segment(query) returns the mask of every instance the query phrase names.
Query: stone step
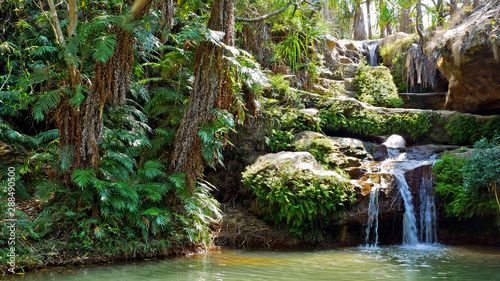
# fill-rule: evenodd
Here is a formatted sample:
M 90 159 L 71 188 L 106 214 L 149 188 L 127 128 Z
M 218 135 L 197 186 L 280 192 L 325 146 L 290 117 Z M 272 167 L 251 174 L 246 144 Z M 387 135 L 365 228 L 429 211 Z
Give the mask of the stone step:
M 344 82 L 345 90 L 348 91 L 355 91 L 355 78 L 344 78 Z
M 355 75 L 358 69 L 358 64 L 346 64 L 342 63 L 339 65 L 343 68 L 344 78 L 355 78 Z
M 318 84 L 323 87 L 326 88 L 336 88 L 339 90 L 344 90 L 340 88 L 345 86 L 344 80 L 331 79 L 327 78 L 318 78 Z
M 444 106 L 447 92 L 435 92 L 433 93 L 399 93 L 399 95 L 404 102 L 402 106 L 404 108 L 427 109 L 440 110 L 444 109 Z

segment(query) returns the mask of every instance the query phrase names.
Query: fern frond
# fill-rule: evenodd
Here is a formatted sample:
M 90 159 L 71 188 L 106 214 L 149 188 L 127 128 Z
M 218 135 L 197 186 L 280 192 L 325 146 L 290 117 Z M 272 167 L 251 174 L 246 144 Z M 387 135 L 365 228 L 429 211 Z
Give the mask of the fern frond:
M 95 173 L 93 169 L 89 168 L 84 171 L 85 170 L 76 169 L 78 170 L 73 171 L 72 175 L 72 179 L 75 184 L 81 188 L 84 188 L 91 184 L 95 179 Z
M 60 157 L 59 156 L 60 165 L 61 169 L 63 172 L 68 170 L 71 166 L 71 164 L 73 160 L 75 150 L 73 146 L 70 145 L 66 145 L 61 148 L 59 153 Z
M 113 159 L 119 163 L 130 172 L 133 172 L 133 168 L 135 163 L 135 160 L 129 156 L 123 153 L 116 152 L 108 150 L 106 153 L 105 158 Z
M 167 177 L 167 180 L 173 184 L 174 184 L 175 188 L 180 189 L 184 189 L 186 185 L 185 176 L 185 174 L 172 174 Z
M 114 34 L 109 34 L 107 35 L 98 37 L 94 41 L 96 48 L 95 46 L 95 51 L 93 55 L 93 59 L 98 62 L 104 63 L 108 61 L 114 53 L 114 50 L 117 44 L 116 38 L 118 37 Z
M 31 53 L 33 56 L 37 56 L 44 57 L 52 55 L 52 54 L 56 54 L 58 50 L 58 48 L 53 46 L 35 46 Z
M 44 116 L 47 112 L 58 104 L 59 104 L 61 94 L 60 90 L 54 90 L 49 92 L 48 92 L 39 97 L 37 101 L 34 105 L 32 111 L 35 120 L 40 121 L 44 120 Z
M 40 133 L 35 137 L 37 141 L 38 146 L 39 145 L 53 141 L 58 138 L 59 134 L 59 133 L 58 129 L 51 129 L 53 130 L 45 131 Z
M 165 168 L 159 161 L 155 160 L 148 160 L 144 165 L 144 171 L 143 169 L 144 174 L 148 179 L 152 180 L 157 177 L 165 175 L 165 172 L 163 171 Z

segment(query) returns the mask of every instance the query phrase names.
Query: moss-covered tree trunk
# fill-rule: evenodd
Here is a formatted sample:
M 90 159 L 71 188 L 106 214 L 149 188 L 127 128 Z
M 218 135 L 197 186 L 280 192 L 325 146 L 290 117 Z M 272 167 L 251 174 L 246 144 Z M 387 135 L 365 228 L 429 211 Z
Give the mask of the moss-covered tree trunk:
M 110 32 L 117 36 L 117 44 L 112 57 L 105 63 L 97 62 L 94 68 L 94 75 L 92 79 L 83 80 L 74 64 L 68 63 L 70 89 L 75 91 L 83 86 L 87 86 L 89 90 L 85 100 L 80 107 L 76 107 L 69 102 L 69 97 L 62 100 L 57 108 L 54 120 L 60 133 L 59 138 L 61 147 L 72 147 L 74 151 L 73 163 L 64 177 L 64 182 L 69 183 L 71 172 L 76 169 L 85 169 L 89 167 L 97 168 L 100 160 L 100 154 L 98 144 L 103 140 L 103 111 L 106 104 L 116 107 L 125 104 L 125 95 L 129 87 L 133 64 L 133 57 L 134 39 L 130 31 L 116 26 Z M 62 32 L 53 0 L 48 0 L 51 13 L 51 23 L 58 42 L 66 48 L 65 38 Z M 70 0 L 68 6 L 69 14 L 68 37 L 76 36 L 78 8 L 75 0 Z M 151 4 L 151 0 L 136 0 L 133 5 L 129 14 L 129 20 L 134 21 L 143 15 Z
M 202 156 L 202 145 L 200 137 L 198 133 L 201 126 L 211 121 L 213 117 L 211 111 L 212 108 L 228 109 L 231 103 L 232 93 L 229 80 L 225 71 L 226 67 L 223 58 L 224 49 L 208 41 L 201 43 L 196 51 L 194 65 L 195 69 L 194 74 L 194 82 L 188 105 L 185 111 L 175 138 L 174 149 L 171 165 L 172 173 L 185 173 L 188 187 L 192 187 L 197 177 L 201 177 L 203 172 L 204 164 Z M 212 5 L 211 12 L 211 16 L 207 26 L 211 30 L 225 32 L 223 40 L 226 45 L 234 45 L 234 0 L 215 0 Z

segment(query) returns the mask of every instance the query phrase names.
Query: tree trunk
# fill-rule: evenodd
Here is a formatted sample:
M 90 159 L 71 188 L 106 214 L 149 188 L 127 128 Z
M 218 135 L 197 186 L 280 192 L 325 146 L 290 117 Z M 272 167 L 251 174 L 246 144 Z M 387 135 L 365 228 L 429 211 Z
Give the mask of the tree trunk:
M 367 0 L 366 2 L 367 12 L 367 21 L 368 35 L 369 39 L 373 39 L 372 35 L 371 24 L 371 13 L 370 8 L 371 4 L 371 0 Z
M 129 31 L 122 30 L 121 28 L 114 28 L 111 32 L 117 35 L 117 44 L 113 56 L 105 63 L 97 63 L 94 68 L 95 73 L 90 92 L 85 101 L 85 110 L 81 135 L 82 139 L 75 153 L 75 168 L 85 169 L 90 166 L 96 169 L 100 160 L 100 156 L 98 144 L 103 138 L 102 130 L 103 126 L 103 121 L 102 116 L 105 104 L 109 104 L 114 107 L 117 107 L 125 104 L 127 91 L 129 86 L 133 65 L 133 55 L 134 39 Z
M 413 33 L 410 29 L 411 29 L 411 24 L 410 15 L 408 9 L 409 8 L 402 8 L 401 10 L 400 27 L 399 31 L 401 32 L 408 33 L 408 34 Z
M 470 0 L 463 0 L 463 3 L 464 7 L 470 6 Z
M 421 41 L 421 44 L 424 45 L 425 43 L 425 39 L 421 31 L 422 30 L 421 19 L 421 0 L 418 0 L 417 4 L 416 26 L 416 30 L 418 34 Z M 420 14 L 419 12 L 420 10 Z
M 198 133 L 200 127 L 211 121 L 213 117 L 210 111 L 213 108 L 228 109 L 231 102 L 232 92 L 225 71 L 225 64 L 223 60 L 223 49 L 207 41 L 201 43 L 196 51 L 194 65 L 194 82 L 188 105 L 185 111 L 179 128 L 176 134 L 174 145 L 174 152 L 172 156 L 171 169 L 172 173 L 184 173 L 186 176 L 187 187 L 192 188 L 197 178 L 201 177 L 203 172 L 204 164 L 202 157 L 202 145 L 200 137 Z M 212 5 L 210 18 L 207 27 L 212 30 L 225 32 L 224 42 L 228 45 L 234 45 L 234 0 L 215 0 Z
M 423 30 L 422 15 L 422 5 L 420 0 L 416 3 L 417 19 L 417 20 L 416 24 L 418 28 L 416 29 L 421 31 Z
M 358 6 L 355 12 L 354 21 L 353 28 L 354 26 L 354 40 L 366 40 L 367 38 L 365 27 L 364 16 L 361 6 Z
M 480 0 L 473 0 L 473 8 L 477 8 L 480 4 Z

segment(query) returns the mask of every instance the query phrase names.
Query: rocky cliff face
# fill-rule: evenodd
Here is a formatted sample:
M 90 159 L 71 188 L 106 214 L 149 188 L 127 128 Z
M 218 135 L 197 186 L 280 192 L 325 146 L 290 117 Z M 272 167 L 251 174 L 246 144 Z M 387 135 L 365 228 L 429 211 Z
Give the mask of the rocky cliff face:
M 462 15 L 458 24 L 445 31 L 437 32 L 428 45 L 427 51 L 441 56 L 438 60 L 438 66 L 441 72 L 445 75 L 449 82 L 449 88 L 445 108 L 457 111 L 484 114 L 492 114 L 500 112 L 500 0 L 490 0 L 468 14 Z

